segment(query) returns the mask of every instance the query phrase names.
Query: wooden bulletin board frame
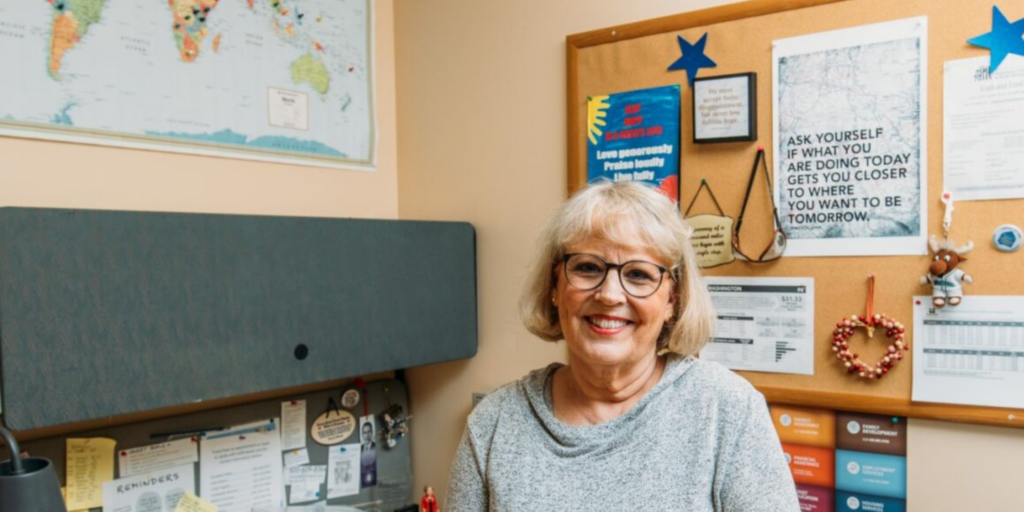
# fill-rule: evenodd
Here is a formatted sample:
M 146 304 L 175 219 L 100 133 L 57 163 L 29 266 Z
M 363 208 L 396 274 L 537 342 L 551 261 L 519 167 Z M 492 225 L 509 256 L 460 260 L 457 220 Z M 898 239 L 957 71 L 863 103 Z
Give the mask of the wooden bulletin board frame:
M 966 44 L 968 38 L 991 31 L 992 3 L 979 0 L 908 0 L 896 4 L 883 0 L 755 0 L 575 34 L 567 37 L 568 191 L 570 195 L 586 184 L 586 97 L 678 83 L 683 88 L 680 153 L 681 198 L 691 197 L 703 178 L 708 178 L 728 216 L 737 216 L 756 146 L 762 145 L 772 159 L 772 40 L 919 16 L 928 16 L 927 113 L 928 192 L 923 198 L 928 208 L 927 233 L 941 233 L 942 206 L 937 199 L 942 190 L 942 63 L 948 60 L 987 56 L 989 51 Z M 784 258 L 766 266 L 737 262 L 705 270 L 706 275 L 814 277 L 818 292 L 815 307 L 815 375 L 807 376 L 741 372 L 773 403 L 958 422 L 1024 428 L 1024 410 L 911 402 L 912 355 L 883 381 L 862 382 L 845 376 L 828 347 L 835 321 L 854 312 L 863 312 L 867 283 L 854 277 L 877 274 L 876 310 L 889 313 L 906 325 L 913 344 L 912 295 L 929 295 L 930 289 L 918 285 L 917 278 L 927 272 L 928 256 Z M 706 31 L 709 35 L 706 51 L 719 67 L 700 70 L 699 78 L 756 71 L 758 79 L 758 142 L 696 145 L 692 142 L 690 91 L 683 73 L 666 71 L 678 54 L 676 34 L 694 42 Z M 973 239 L 976 247 L 964 269 L 975 276 L 975 284 L 966 289 L 968 301 L 970 295 L 1024 295 L 1024 276 L 1013 268 L 1022 253 L 1000 254 L 988 242 L 995 226 L 1024 217 L 1024 199 L 958 203 L 952 236 L 958 240 Z M 745 226 L 764 237 L 743 242 L 753 247 L 764 246 L 770 238 L 771 215 L 761 215 L 760 224 L 748 213 Z M 872 361 L 885 344 L 870 344 L 860 335 L 865 360 Z M 767 190 L 751 198 L 750 208 L 770 210 Z M 1020 9 L 1006 16 L 1021 16 Z

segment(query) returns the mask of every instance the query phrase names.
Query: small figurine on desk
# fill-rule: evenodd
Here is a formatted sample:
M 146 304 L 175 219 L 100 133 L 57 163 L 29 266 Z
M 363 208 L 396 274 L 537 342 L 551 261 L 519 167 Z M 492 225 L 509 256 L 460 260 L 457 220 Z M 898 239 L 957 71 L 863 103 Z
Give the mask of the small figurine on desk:
M 424 489 L 424 494 L 421 500 L 420 508 L 420 512 L 440 512 L 436 497 L 432 486 L 427 485 Z
M 930 248 L 935 255 L 930 265 L 928 274 L 920 278 L 920 285 L 931 284 L 933 288 L 933 305 L 937 308 L 942 308 L 947 304 L 954 307 L 961 303 L 963 293 L 962 282 L 973 283 L 973 277 L 957 267 L 960 263 L 966 260 L 965 254 L 973 248 L 973 243 L 969 241 L 965 246 L 958 247 L 950 238 L 940 243 L 933 234 L 929 241 Z
M 387 448 L 394 448 L 397 444 L 397 440 L 409 433 L 408 421 L 412 418 L 404 416 L 403 408 L 397 404 L 391 404 L 382 415 L 382 420 L 383 426 L 381 434 Z

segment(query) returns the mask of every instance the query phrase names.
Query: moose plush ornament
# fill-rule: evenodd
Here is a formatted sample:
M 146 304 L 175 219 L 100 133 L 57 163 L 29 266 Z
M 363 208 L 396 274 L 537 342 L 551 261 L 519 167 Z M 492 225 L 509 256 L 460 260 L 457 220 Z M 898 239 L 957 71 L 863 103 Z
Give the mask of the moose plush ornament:
M 963 294 L 963 282 L 973 283 L 973 277 L 965 272 L 958 266 L 967 259 L 965 255 L 973 248 L 973 244 L 970 240 L 967 244 L 958 247 L 953 240 L 949 239 L 939 242 L 933 234 L 929 240 L 929 246 L 934 255 L 933 260 L 930 264 L 928 274 L 920 278 L 920 285 L 932 284 L 933 290 L 933 305 L 937 308 L 941 308 L 947 305 L 956 306 L 961 303 Z
M 949 236 L 952 223 L 952 213 L 955 209 L 952 192 L 946 191 L 940 196 L 940 200 L 945 206 L 942 226 L 943 230 L 944 240 L 940 243 L 934 235 L 930 235 L 929 246 L 934 256 L 929 268 L 928 274 L 920 278 L 920 285 L 931 284 L 933 291 L 932 295 L 934 307 L 941 308 L 947 305 L 956 306 L 961 303 L 963 294 L 963 282 L 973 283 L 973 277 L 957 267 L 966 260 L 965 254 L 973 248 L 973 242 L 969 241 L 964 245 L 958 247 Z

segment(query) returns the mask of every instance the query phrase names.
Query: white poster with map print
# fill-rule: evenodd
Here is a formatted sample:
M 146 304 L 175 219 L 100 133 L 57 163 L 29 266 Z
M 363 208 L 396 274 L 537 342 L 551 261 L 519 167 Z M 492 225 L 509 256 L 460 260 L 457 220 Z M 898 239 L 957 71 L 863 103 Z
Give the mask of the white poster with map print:
M 5 135 L 321 166 L 371 170 L 375 166 L 375 124 L 372 59 L 372 4 L 370 0 L 23 0 L 0 1 L 0 130 Z
M 927 80 L 927 17 L 919 17 L 779 40 L 773 43 L 775 167 L 775 197 L 781 224 L 789 238 L 786 256 L 925 255 L 927 232 L 925 195 L 927 190 L 926 102 Z

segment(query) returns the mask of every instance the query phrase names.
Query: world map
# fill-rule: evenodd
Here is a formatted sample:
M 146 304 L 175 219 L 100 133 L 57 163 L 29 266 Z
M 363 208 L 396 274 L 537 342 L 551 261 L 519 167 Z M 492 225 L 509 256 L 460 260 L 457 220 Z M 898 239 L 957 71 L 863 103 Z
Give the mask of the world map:
M 371 59 L 370 0 L 29 0 L 0 3 L 0 130 L 0 134 L 325 166 L 372 168 L 375 142 Z

